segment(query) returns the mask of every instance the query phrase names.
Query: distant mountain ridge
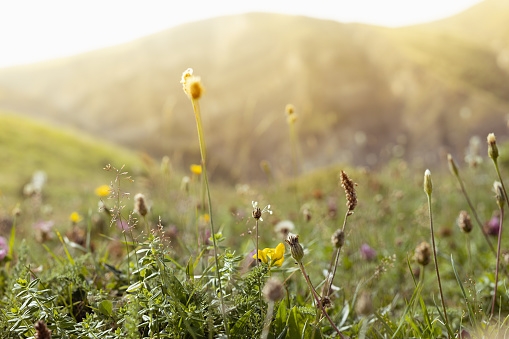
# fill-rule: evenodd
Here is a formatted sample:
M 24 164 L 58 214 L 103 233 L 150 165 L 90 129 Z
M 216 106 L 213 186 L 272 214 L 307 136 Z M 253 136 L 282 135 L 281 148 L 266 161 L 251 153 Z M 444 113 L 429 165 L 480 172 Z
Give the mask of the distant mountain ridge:
M 284 108 L 287 103 L 294 103 L 299 114 L 298 131 L 304 169 L 343 161 L 372 166 L 397 156 L 424 163 L 436 163 L 446 150 L 461 156 L 472 134 L 485 135 L 489 132 L 506 134 L 505 116 L 509 111 L 509 67 L 505 67 L 504 51 L 509 45 L 505 26 L 483 34 L 496 36 L 499 46 L 495 48 L 491 40 L 470 33 L 473 18 L 492 15 L 509 20 L 509 11 L 500 11 L 501 0 L 488 0 L 457 16 L 430 24 L 394 29 L 275 14 L 255 13 L 212 19 L 183 25 L 126 44 L 45 63 L 0 70 L 0 109 L 8 109 L 63 125 L 69 125 L 157 156 L 168 154 L 176 162 L 187 164 L 200 161 L 192 108 L 179 83 L 182 72 L 190 66 L 201 77 L 207 92 L 201 103 L 211 167 L 217 176 L 244 180 L 261 176 L 259 161 L 268 160 L 275 171 L 290 173 L 290 143 Z

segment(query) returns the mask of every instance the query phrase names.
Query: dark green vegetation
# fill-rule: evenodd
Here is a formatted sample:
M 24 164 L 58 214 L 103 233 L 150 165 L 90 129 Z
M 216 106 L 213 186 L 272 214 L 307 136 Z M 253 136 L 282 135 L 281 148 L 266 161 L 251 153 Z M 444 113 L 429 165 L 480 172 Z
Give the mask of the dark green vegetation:
M 193 117 L 186 113 L 187 103 L 181 93 L 178 81 L 184 68 L 193 67 L 206 80 L 207 94 L 203 101 L 205 131 L 211 156 L 210 172 L 223 178 L 243 180 L 262 177 L 257 165 L 264 159 L 289 174 L 288 138 L 280 132 L 286 125 L 281 112 L 288 101 L 295 105 L 300 116 L 297 127 L 301 136 L 305 168 L 316 168 L 341 161 L 363 165 L 383 164 L 394 156 L 437 164 L 441 158 L 437 151 L 444 148 L 451 152 L 462 152 L 472 135 L 503 134 L 505 116 L 509 110 L 509 55 L 508 12 L 505 0 L 487 0 L 455 17 L 429 24 L 393 29 L 289 16 L 257 13 L 213 19 L 184 25 L 126 44 L 65 59 L 0 71 L 0 107 L 84 130 L 90 133 L 146 152 L 156 157 L 169 154 L 177 166 L 182 158 L 184 169 L 200 155 L 197 144 L 189 142 L 188 135 L 195 133 Z
M 2 217 L 4 223 L 15 222 L 14 232 L 6 223 L 4 235 L 9 244 L 9 234 L 15 236 L 12 252 L 1 263 L 0 296 L 0 338 L 27 338 L 34 335 L 34 324 L 42 319 L 53 332 L 53 338 L 201 338 L 216 337 L 225 332 L 217 290 L 206 212 L 202 209 L 199 176 L 192 175 L 188 186 L 181 186 L 183 174 L 163 169 L 156 162 L 144 161 L 143 171 L 137 170 L 140 161 L 117 148 L 107 147 L 23 121 L 28 132 L 57 140 L 62 149 L 40 143 L 39 149 L 28 157 L 25 172 L 45 168 L 50 179 L 41 196 L 22 196 L 14 189 L 28 174 L 16 176 L 16 167 L 4 167 L 1 173 L 13 179 L 2 183 Z M 344 336 L 376 338 L 428 338 L 447 337 L 446 329 L 441 323 L 439 293 L 432 264 L 420 268 L 423 276 L 413 278 L 408 264 L 415 270 L 420 266 L 413 260 L 415 247 L 422 241 L 430 241 L 426 196 L 422 188 L 424 168 L 412 168 L 404 161 L 396 159 L 379 171 L 341 167 L 332 167 L 303 175 L 294 180 L 277 177 L 272 184 L 233 187 L 212 185 L 211 192 L 220 249 L 220 270 L 229 332 L 232 338 L 259 338 L 270 307 L 264 298 L 260 310 L 259 281 L 264 285 L 269 275 L 285 282 L 284 299 L 276 302 L 268 338 L 312 337 L 316 312 L 304 279 L 291 256 L 288 244 L 282 267 L 272 267 L 269 273 L 265 264 L 256 269 L 251 258 L 254 247 L 252 201 L 258 201 L 262 207 L 270 204 L 273 215 L 264 214 L 259 227 L 261 248 L 274 248 L 283 241 L 283 235 L 274 230 L 279 220 L 292 220 L 305 253 L 303 263 L 319 294 L 333 251 L 330 237 L 342 224 L 346 209 L 344 192 L 338 182 L 339 169 L 344 169 L 357 184 L 358 204 L 346 227 L 346 242 L 342 250 L 334 283 L 339 289 L 333 291 L 327 312 Z M 455 225 L 459 211 L 469 209 L 453 176 L 446 172 L 445 158 L 439 168 L 432 168 L 433 189 L 432 200 L 440 270 L 451 331 L 458 333 L 465 327 L 473 336 L 504 336 L 505 327 L 502 323 L 508 314 L 507 262 L 502 259 L 495 316 L 490 318 L 496 260 L 476 225 L 468 237 Z M 496 175 L 488 157 L 474 169 L 461 165 L 460 171 L 482 222 L 490 220 L 497 207 L 491 188 Z M 134 201 L 117 192 L 144 193 L 152 210 L 144 218 L 132 213 Z M 32 225 L 39 220 L 54 220 L 62 239 L 51 229 L 46 236 L 20 238 L 20 234 L 37 234 Z M 112 182 L 113 195 L 102 198 L 110 213 L 96 210 L 99 198 L 91 191 L 105 181 Z M 126 206 L 121 211 L 123 222 L 130 220 L 131 229 L 123 234 L 116 224 L 108 226 L 116 206 Z M 111 163 L 126 162 L 129 174 L 101 171 L 103 157 L 110 157 Z M 18 146 L 18 152 L 30 152 L 28 140 L 23 147 L 17 136 L 2 142 L 3 156 Z M 335 337 L 336 333 L 325 319 L 321 319 L 315 337 Z M 24 134 L 20 120 L 5 115 L 2 119 L 4 125 L 12 123 L 12 133 Z M 14 202 L 21 202 L 22 210 L 18 217 L 11 215 Z M 67 219 L 76 210 L 83 219 L 73 223 Z M 67 145 L 87 157 L 86 162 L 74 152 L 66 153 Z M 509 243 L 506 236 L 502 240 L 502 253 L 506 253 Z M 57 179 L 67 183 L 58 189 L 52 186 Z M 144 231 L 147 222 L 153 232 L 149 238 Z M 49 152 L 54 149 L 61 157 L 50 158 Z M 501 162 L 506 159 L 507 150 L 501 149 Z M 122 178 L 131 174 L 135 184 Z M 471 263 L 468 255 L 468 238 L 471 248 Z M 10 162 L 23 158 L 10 155 Z M 502 176 L 509 171 L 503 163 Z M 47 205 L 54 205 L 49 214 Z

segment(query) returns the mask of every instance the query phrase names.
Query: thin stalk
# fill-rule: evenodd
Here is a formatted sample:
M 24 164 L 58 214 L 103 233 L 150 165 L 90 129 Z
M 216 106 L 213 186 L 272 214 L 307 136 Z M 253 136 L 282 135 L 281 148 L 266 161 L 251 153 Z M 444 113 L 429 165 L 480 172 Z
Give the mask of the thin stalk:
M 482 224 L 472 203 L 467 193 L 462 180 L 459 174 L 459 172 L 456 176 L 459 183 L 462 192 L 476 221 L 480 229 L 490 248 L 494 255 L 496 254 L 495 250 L 487 234 L 484 230 Z
M 497 257 L 496 273 L 495 278 L 495 286 L 492 304 L 491 315 L 491 317 L 493 317 L 495 305 L 496 300 L 498 283 L 499 267 L 500 252 L 501 244 L 501 240 L 503 221 L 504 213 L 503 204 L 500 208 L 500 215 L 499 232 L 498 236 Z
M 265 324 L 262 333 L 261 337 L 262 339 L 266 339 L 268 337 L 271 321 L 271 320 L 273 316 L 274 305 L 274 301 L 269 301 L 268 307 L 268 311 L 265 320 Z
M 259 248 L 258 229 L 258 223 L 259 219 L 255 217 L 256 241 L 256 265 L 257 269 L 259 266 L 259 257 L 258 259 L 259 252 Z M 259 276 L 258 279 L 259 304 L 260 304 L 260 314 L 264 314 L 263 313 L 262 290 L 261 292 L 262 287 L 261 276 Z
M 428 200 L 429 211 L 430 221 L 430 225 L 432 244 L 434 256 L 435 269 L 436 271 L 439 288 L 441 299 L 442 306 L 443 308 L 445 321 L 447 326 L 450 326 L 447 324 L 449 324 L 446 310 L 445 303 L 442 290 L 441 282 L 440 278 L 438 265 L 434 235 L 433 224 L 432 214 L 431 201 L 431 194 L 427 194 Z M 450 337 L 450 334 L 447 335 Z
M 322 292 L 322 297 L 328 296 L 330 292 L 336 272 L 339 260 L 341 249 L 341 247 L 336 250 L 335 256 L 333 252 L 333 255 L 329 269 L 329 274 L 328 279 L 324 285 Z M 343 233 L 346 227 L 348 216 L 351 215 L 351 211 L 347 211 L 345 215 L 343 224 L 342 229 Z M 330 275 L 330 273 L 333 268 L 332 275 Z
M 467 245 L 468 257 L 470 272 L 471 270 L 472 278 L 474 275 L 474 270 L 472 265 L 471 248 L 471 244 L 469 232 L 465 234 Z
M 493 160 L 498 177 L 502 186 L 503 191 L 505 200 L 509 208 L 509 203 L 508 199 L 509 199 L 506 191 L 504 183 L 501 176 L 497 160 Z
M 222 315 L 224 324 L 225 331 L 228 338 L 230 337 L 229 328 L 227 320 L 225 311 L 221 281 L 220 267 L 218 257 L 218 251 L 213 221 L 212 205 L 211 201 L 210 192 L 206 167 L 206 151 L 203 133 L 200 108 L 197 100 L 191 99 L 196 118 L 199 141 L 201 157 L 202 167 L 202 173 L 207 193 L 209 212 L 210 226 L 213 243 L 215 264 L 216 268 L 217 280 L 217 286 L 219 286 L 221 310 Z
M 335 329 L 339 336 L 343 339 L 344 337 L 331 319 L 324 308 L 310 280 L 309 276 L 308 276 L 302 263 L 300 261 L 298 264 L 301 271 L 308 285 L 310 291 L 312 295 L 315 300 L 317 307 L 319 307 L 322 311 L 325 316 L 328 320 L 333 328 Z

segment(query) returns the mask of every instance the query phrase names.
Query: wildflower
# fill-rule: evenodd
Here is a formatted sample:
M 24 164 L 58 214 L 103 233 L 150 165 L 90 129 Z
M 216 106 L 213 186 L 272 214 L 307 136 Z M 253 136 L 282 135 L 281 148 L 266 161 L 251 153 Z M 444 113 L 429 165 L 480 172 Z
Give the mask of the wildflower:
M 460 229 L 465 233 L 470 233 L 473 227 L 472 224 L 469 214 L 465 211 L 461 211 L 457 220 L 457 223 Z
M 485 223 L 483 228 L 485 233 L 494 236 L 498 236 L 500 224 L 500 219 L 498 215 L 494 215 L 489 221 Z
M 44 322 L 45 321 L 39 320 L 34 326 L 35 330 L 36 330 L 34 338 L 37 339 L 51 339 L 51 331 L 49 330 Z
M 127 221 L 119 219 L 117 219 L 116 222 L 117 227 L 122 231 L 126 231 L 129 230 L 129 225 Z
M 202 223 L 206 223 L 210 222 L 210 217 L 208 213 L 206 213 L 202 215 L 199 218 L 200 222 Z
M 9 246 L 6 239 L 4 237 L 0 236 L 0 261 L 4 259 L 7 255 L 9 248 Z
M 95 194 L 100 197 L 104 197 L 109 195 L 111 190 L 110 191 L 110 187 L 107 185 L 101 185 L 95 189 Z
M 258 207 L 258 202 L 252 201 L 253 210 L 252 213 L 253 218 L 263 221 L 262 217 L 261 219 L 262 214 L 267 213 L 272 214 L 272 212 L 270 209 L 270 205 L 268 205 L 262 209 Z
M 375 258 L 377 254 L 377 252 L 367 244 L 362 244 L 360 250 L 361 257 L 365 260 L 371 260 Z
M 143 217 L 148 213 L 148 209 L 146 204 L 144 195 L 140 193 L 139 193 L 135 195 L 135 203 L 134 210 Z
M 345 241 L 345 237 L 344 232 L 340 229 L 338 229 L 331 237 L 331 241 L 334 247 L 338 248 L 342 248 L 342 245 L 343 247 Z
M 495 133 L 490 133 L 487 138 L 488 146 L 488 152 L 490 159 L 491 157 L 493 161 L 496 161 L 499 155 L 498 149 L 496 143 L 496 138 L 494 134 Z
M 73 212 L 70 216 L 69 218 L 71 222 L 75 224 L 79 222 L 83 219 L 81 215 L 80 216 L 77 212 Z
M 182 75 L 181 83 L 183 84 L 183 89 L 190 99 L 196 100 L 200 98 L 204 91 L 204 89 L 201 83 L 200 77 L 194 76 L 192 68 L 188 68 Z
M 425 193 L 429 196 L 432 192 L 432 186 L 431 173 L 429 169 L 428 168 L 425 172 L 424 177 L 424 183 L 423 185 Z
M 287 237 L 289 233 L 293 231 L 295 227 L 293 222 L 289 220 L 284 220 L 277 223 L 274 229 L 276 233 L 280 233 L 284 239 L 285 238 Z
M 259 260 L 264 263 L 269 265 L 269 267 L 281 267 L 284 260 L 285 247 L 283 243 L 280 243 L 277 247 L 273 249 L 269 248 L 265 248 L 264 250 L 258 250 L 258 255 L 253 255 L 253 258 Z
M 285 108 L 285 112 L 289 115 L 292 115 L 295 111 L 295 107 L 291 104 L 287 104 Z
M 36 233 L 35 235 L 38 242 L 44 242 L 52 238 L 52 236 L 51 231 L 54 225 L 54 221 L 40 221 L 32 225 Z
M 182 179 L 181 184 L 180 190 L 187 192 L 185 193 L 189 193 L 189 188 L 190 178 L 188 176 L 184 176 Z
M 291 253 L 292 257 L 299 263 L 301 263 L 304 256 L 304 251 L 298 240 L 299 236 L 300 235 L 296 235 L 290 234 L 286 240 L 285 241 L 290 245 Z
M 348 177 L 347 173 L 342 170 L 341 169 L 340 175 L 341 183 L 341 187 L 343 187 L 344 188 L 347 200 L 347 204 L 346 204 L 348 208 L 349 214 L 352 214 L 357 204 L 357 198 L 355 188 L 356 184 Z
M 200 165 L 194 164 L 193 163 L 190 167 L 191 172 L 196 175 L 198 176 L 201 175 L 202 171 L 202 166 Z
M 431 257 L 431 248 L 430 244 L 425 241 L 423 241 L 416 247 L 415 252 L 414 258 L 420 265 L 425 266 L 429 264 Z
M 456 176 L 458 176 L 458 169 L 456 163 L 452 157 L 451 153 L 450 155 L 449 153 L 447 156 L 449 168 L 452 174 Z
M 265 298 L 268 302 L 271 301 L 273 302 L 278 300 L 282 298 L 283 296 L 283 286 L 279 279 L 275 278 L 269 278 L 266 283 L 262 291 L 263 294 Z

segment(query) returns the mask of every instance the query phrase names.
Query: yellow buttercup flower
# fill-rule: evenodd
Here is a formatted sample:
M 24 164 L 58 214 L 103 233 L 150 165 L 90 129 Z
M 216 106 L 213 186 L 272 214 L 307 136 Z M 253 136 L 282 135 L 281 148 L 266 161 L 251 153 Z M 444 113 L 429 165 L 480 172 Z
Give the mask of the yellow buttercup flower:
M 77 223 L 81 221 L 83 219 L 82 216 L 80 216 L 77 212 L 73 212 L 70 216 L 69 218 L 73 223 Z
M 196 175 L 200 175 L 202 172 L 202 167 L 203 166 L 194 164 L 190 166 L 190 169 L 192 173 Z
M 263 251 L 261 250 L 258 251 L 258 255 L 253 255 L 253 259 L 258 259 L 262 262 L 269 265 L 269 267 L 281 267 L 284 260 L 285 246 L 282 242 L 277 247 L 273 249 L 269 248 L 265 248 Z
M 109 195 L 110 193 L 110 187 L 107 185 L 101 185 L 95 189 L 95 194 L 100 197 L 104 197 Z

